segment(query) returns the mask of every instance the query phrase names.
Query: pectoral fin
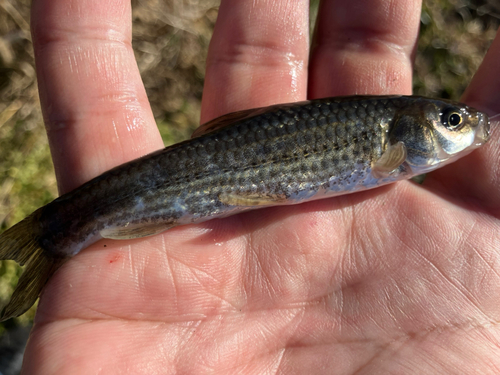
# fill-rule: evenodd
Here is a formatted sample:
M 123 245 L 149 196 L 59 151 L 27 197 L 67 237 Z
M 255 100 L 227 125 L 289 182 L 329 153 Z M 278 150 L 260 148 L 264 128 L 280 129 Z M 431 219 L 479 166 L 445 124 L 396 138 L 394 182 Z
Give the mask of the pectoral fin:
M 260 194 L 254 193 L 234 192 L 229 193 L 224 193 L 220 194 L 219 198 L 222 203 L 233 206 L 269 206 L 281 204 L 286 203 L 286 196 L 283 194 Z
M 162 222 L 160 223 L 149 223 L 127 224 L 126 226 L 106 228 L 100 231 L 101 236 L 104 238 L 120 240 L 129 239 L 139 238 L 154 235 L 162 232 L 166 230 L 175 226 L 175 223 L 171 222 Z
M 372 164 L 372 175 L 377 178 L 384 178 L 389 176 L 391 172 L 400 166 L 406 160 L 407 154 L 406 148 L 403 142 L 399 142 L 393 145 L 388 145 L 387 149 L 382 155 L 376 162 Z

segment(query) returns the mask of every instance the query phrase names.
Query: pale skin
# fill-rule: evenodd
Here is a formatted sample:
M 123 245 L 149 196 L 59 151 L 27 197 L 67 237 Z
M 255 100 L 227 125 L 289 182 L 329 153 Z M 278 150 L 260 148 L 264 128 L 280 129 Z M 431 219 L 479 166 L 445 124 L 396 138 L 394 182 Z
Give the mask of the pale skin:
M 89 247 L 64 265 L 45 287 L 24 359 L 24 374 L 361 374 L 496 374 L 500 372 L 500 173 L 499 133 L 494 130 L 490 143 L 460 161 L 431 174 L 422 186 L 407 181 L 370 191 L 296 206 L 271 208 L 170 230 L 158 236 L 130 241 L 104 241 Z M 227 0 L 222 3 L 209 54 L 201 122 L 232 111 L 278 103 L 349 94 L 411 94 L 412 57 L 417 36 L 421 5 L 419 1 L 332 0 L 323 3 L 317 39 L 309 56 L 307 1 Z M 61 194 L 112 167 L 163 147 L 131 49 L 130 5 L 128 0 L 38 0 L 33 3 L 32 21 L 41 99 Z M 500 38 L 496 39 L 462 100 L 492 115 L 500 112 Z

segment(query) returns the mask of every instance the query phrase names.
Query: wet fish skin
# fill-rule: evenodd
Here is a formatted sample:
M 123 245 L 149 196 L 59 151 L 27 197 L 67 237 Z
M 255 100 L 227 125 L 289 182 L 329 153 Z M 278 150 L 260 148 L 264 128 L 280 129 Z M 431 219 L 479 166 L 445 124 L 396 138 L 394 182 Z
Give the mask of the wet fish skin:
M 486 115 L 459 103 L 418 97 L 387 96 L 383 97 L 342 97 L 279 105 L 229 114 L 206 124 L 196 131 L 193 138 L 114 168 L 48 204 L 0 235 L 0 259 L 12 259 L 27 265 L 11 300 L 2 313 L 1 320 L 20 315 L 33 304 L 46 281 L 63 263 L 84 248 L 102 238 L 125 239 L 155 234 L 172 227 L 230 215 L 244 210 L 283 204 L 290 204 L 363 190 L 425 173 L 450 162 L 486 142 L 489 136 L 489 122 Z

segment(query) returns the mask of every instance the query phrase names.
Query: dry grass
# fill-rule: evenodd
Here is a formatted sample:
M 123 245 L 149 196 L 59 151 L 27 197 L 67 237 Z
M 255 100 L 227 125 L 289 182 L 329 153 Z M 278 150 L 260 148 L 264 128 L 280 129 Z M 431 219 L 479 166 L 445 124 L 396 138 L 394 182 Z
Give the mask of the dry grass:
M 414 94 L 445 98 L 458 99 L 465 89 L 473 75 L 477 70 L 498 28 L 500 8 L 498 1 L 475 1 L 452 0 L 448 1 L 424 1 L 418 50 L 415 63 Z
M 29 31 L 29 0 L 0 0 L 0 229 L 12 225 L 35 209 L 56 197 L 56 185 L 39 106 L 32 48 Z M 133 0 L 133 43 L 137 59 L 156 119 L 166 143 L 173 143 L 188 136 L 198 123 L 207 49 L 217 14 L 217 0 Z M 478 67 L 497 29 L 500 9 L 496 1 L 429 0 L 424 3 L 421 28 L 421 35 L 415 67 L 414 85 L 416 94 L 457 99 Z M 0 267 L 0 301 L 4 301 L 11 293 L 19 271 L 12 264 L 4 262 Z M 33 308 L 29 313 L 12 324 L 28 323 L 34 313 Z M 312 4 L 317 10 L 317 0 L 312 0 Z

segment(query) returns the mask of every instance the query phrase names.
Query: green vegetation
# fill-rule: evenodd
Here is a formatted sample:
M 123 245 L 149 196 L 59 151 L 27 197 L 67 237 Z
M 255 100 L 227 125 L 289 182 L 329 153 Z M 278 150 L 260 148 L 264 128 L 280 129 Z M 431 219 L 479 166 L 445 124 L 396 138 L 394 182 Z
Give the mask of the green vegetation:
M 57 196 L 57 188 L 39 106 L 32 48 L 29 31 L 29 0 L 11 0 L 0 5 L 0 231 L 10 226 Z M 136 56 L 157 122 L 165 142 L 171 144 L 187 137 L 198 125 L 207 49 L 217 14 L 217 0 L 200 0 L 195 2 L 184 0 L 137 0 L 133 2 L 134 44 Z M 494 1 L 456 0 L 429 0 L 424 2 L 421 26 L 421 34 L 415 65 L 414 94 L 458 99 L 479 65 L 497 30 L 500 8 Z M 11 294 L 20 272 L 14 264 L 4 261 L 0 266 L 0 304 Z M 30 321 L 35 313 L 33 308 L 24 316 L 9 324 L 24 324 Z M 313 23 L 319 0 L 311 0 Z

